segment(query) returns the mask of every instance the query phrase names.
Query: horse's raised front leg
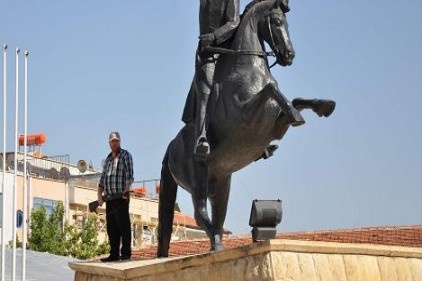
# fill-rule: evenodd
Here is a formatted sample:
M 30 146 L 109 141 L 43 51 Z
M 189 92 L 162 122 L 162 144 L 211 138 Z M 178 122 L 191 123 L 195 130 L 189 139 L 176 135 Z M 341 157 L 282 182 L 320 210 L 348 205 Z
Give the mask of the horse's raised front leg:
M 297 126 L 301 125 L 305 123 L 305 121 L 298 110 L 294 107 L 290 101 L 279 91 L 277 86 L 273 83 L 269 83 L 258 93 L 254 95 L 249 99 L 243 102 L 239 101 L 237 102 L 241 105 L 244 116 L 244 120 L 248 121 L 252 121 L 259 111 L 262 110 L 262 106 L 267 102 L 269 98 L 273 98 L 279 105 L 281 109 L 286 117 L 286 121 L 289 125 L 293 126 Z
M 323 117 L 321 116 L 327 117 L 331 115 L 335 108 L 336 103 L 332 100 L 318 99 L 309 99 L 297 98 L 292 101 L 293 107 L 300 111 L 304 109 L 312 109 L 318 116 Z M 289 126 L 288 123 L 288 117 L 283 113 L 280 114 L 276 123 L 276 127 L 275 129 L 274 136 L 276 139 L 280 139 L 284 136 L 287 131 Z
M 211 205 L 212 213 L 212 218 L 214 229 L 214 240 L 210 250 L 219 251 L 224 249 L 223 242 L 223 229 L 226 216 L 230 190 L 231 179 L 231 175 L 228 176 L 224 176 L 216 180 L 212 180 L 209 187 L 209 197 Z
M 214 236 L 213 226 L 209 217 L 207 209 L 208 180 L 208 168 L 205 162 L 196 162 L 194 165 L 194 177 L 193 181 L 195 185 L 192 189 L 192 199 L 194 207 L 194 216 L 197 223 L 206 233 L 212 243 Z
M 335 102 L 331 100 L 321 99 L 311 99 L 295 98 L 292 102 L 293 106 L 297 109 L 300 110 L 307 109 L 311 109 L 320 117 L 328 117 L 331 115 L 335 108 L 336 103 Z

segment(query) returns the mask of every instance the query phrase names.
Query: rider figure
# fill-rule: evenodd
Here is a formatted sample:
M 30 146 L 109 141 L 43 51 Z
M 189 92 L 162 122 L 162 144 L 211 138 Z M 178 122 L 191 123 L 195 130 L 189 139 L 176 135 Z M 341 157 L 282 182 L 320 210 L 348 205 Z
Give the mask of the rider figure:
M 195 73 L 191 88 L 187 98 L 183 114 L 182 119 L 186 124 L 195 120 L 195 136 L 196 140 L 194 153 L 197 159 L 203 160 L 210 154 L 210 147 L 206 134 L 206 110 L 207 104 L 212 88 L 216 61 L 219 55 L 207 49 L 207 47 L 214 46 L 220 46 L 226 42 L 233 36 L 240 22 L 239 7 L 239 0 L 200 0 L 199 22 L 200 26 L 200 30 L 199 41 L 196 53 L 195 66 Z M 261 157 L 265 159 L 271 156 L 274 151 L 279 146 L 273 145 L 269 145 L 265 150 Z M 291 111 L 286 113 L 291 116 Z
M 214 45 L 219 45 L 231 38 L 240 22 L 239 9 L 239 0 L 200 0 L 199 22 L 200 32 L 199 41 L 196 53 L 195 66 L 195 73 L 190 92 L 187 99 L 182 119 L 186 123 L 195 119 L 195 136 L 196 140 L 195 147 L 195 154 L 197 157 L 204 158 L 210 153 L 210 147 L 206 135 L 206 127 L 205 120 L 207 104 L 213 82 L 215 66 L 218 55 L 207 50 L 207 47 Z

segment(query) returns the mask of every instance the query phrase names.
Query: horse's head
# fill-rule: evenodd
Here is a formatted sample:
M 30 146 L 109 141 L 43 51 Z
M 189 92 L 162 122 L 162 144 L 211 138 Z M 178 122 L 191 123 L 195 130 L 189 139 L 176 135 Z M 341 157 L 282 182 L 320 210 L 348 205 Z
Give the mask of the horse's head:
M 264 15 L 259 22 L 258 26 L 261 38 L 268 43 L 271 48 L 274 52 L 278 63 L 283 66 L 291 65 L 293 61 L 295 54 L 290 38 L 287 20 L 285 15 L 289 10 L 288 0 L 276 0 L 269 8 L 264 14 Z

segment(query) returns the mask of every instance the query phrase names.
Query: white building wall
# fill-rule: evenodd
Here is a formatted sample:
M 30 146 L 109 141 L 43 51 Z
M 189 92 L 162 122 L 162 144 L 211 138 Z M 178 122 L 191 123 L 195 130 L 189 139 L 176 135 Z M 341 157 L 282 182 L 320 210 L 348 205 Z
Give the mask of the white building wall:
M 1 221 L 1 227 L 5 226 L 5 238 L 6 244 L 13 239 L 13 223 L 12 225 L 13 217 L 13 192 L 14 178 L 14 174 L 8 172 L 4 173 L 5 177 L 5 187 L 3 193 L 2 179 L 3 181 L 3 172 L 0 172 L 0 192 L 2 195 L 2 199 L 0 204 L 4 203 L 6 212 L 4 216 L 4 225 Z M 0 221 L 3 217 L 3 209 L 2 204 L 0 207 Z M 0 231 L 0 239 L 2 234 L 3 231 Z M 1 244 L 2 239 L 0 243 Z

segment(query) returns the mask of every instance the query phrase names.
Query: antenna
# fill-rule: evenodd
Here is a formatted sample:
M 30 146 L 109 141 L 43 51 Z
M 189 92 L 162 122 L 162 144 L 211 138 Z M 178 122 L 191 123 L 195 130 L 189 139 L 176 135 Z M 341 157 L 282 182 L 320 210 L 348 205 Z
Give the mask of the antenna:
M 82 159 L 77 162 L 77 166 L 78 170 L 82 173 L 85 173 L 87 170 L 87 164 L 85 160 Z

